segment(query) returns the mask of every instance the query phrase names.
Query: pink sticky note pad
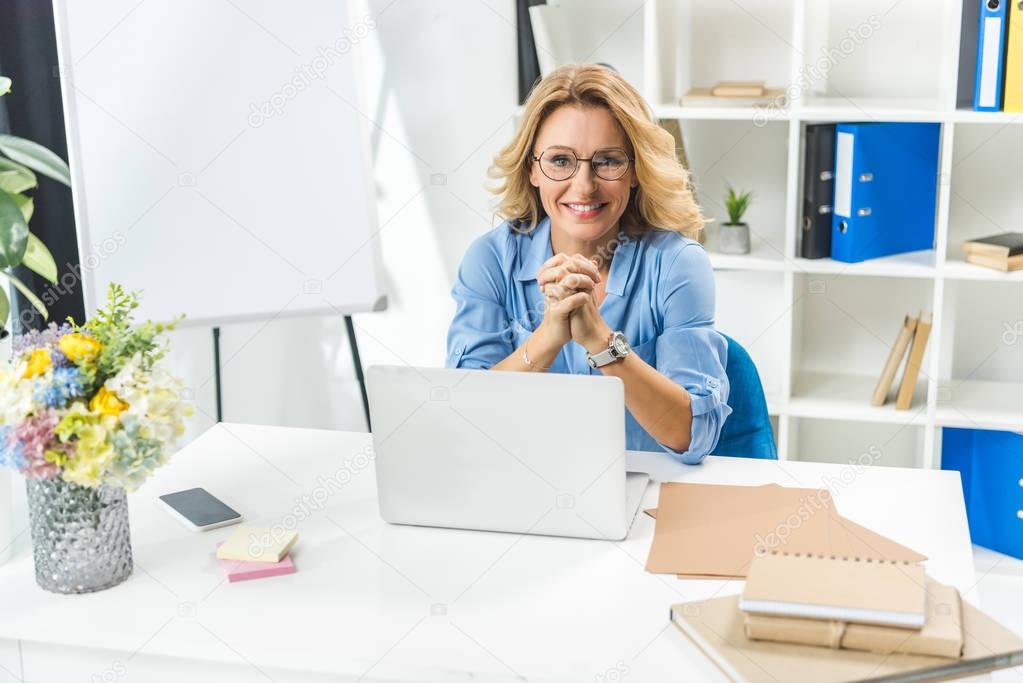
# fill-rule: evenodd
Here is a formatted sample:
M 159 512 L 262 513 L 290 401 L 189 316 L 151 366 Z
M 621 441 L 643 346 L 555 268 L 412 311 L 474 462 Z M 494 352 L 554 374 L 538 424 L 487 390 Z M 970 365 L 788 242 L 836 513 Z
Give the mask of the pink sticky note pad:
M 278 562 L 255 562 L 231 560 L 219 560 L 222 568 L 227 576 L 229 583 L 290 574 L 295 573 L 296 569 L 290 555 L 287 555 Z

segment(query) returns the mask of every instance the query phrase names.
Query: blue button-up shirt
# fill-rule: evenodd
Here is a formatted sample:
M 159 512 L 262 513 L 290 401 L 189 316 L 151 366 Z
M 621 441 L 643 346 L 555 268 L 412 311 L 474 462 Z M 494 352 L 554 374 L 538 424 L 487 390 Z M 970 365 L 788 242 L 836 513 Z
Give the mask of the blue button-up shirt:
M 629 340 L 634 353 L 691 394 L 693 419 L 690 448 L 682 454 L 654 440 L 626 409 L 626 447 L 632 450 L 665 451 L 686 463 L 697 464 L 714 449 L 731 408 L 726 403 L 729 389 L 725 369 L 728 343 L 714 328 L 715 294 L 713 272 L 703 246 L 672 231 L 654 229 L 634 238 L 620 232 L 619 245 L 614 251 L 600 313 L 612 330 L 621 330 Z M 529 235 L 513 230 L 507 222 L 472 242 L 464 257 L 452 293 L 458 307 L 447 339 L 447 367 L 488 369 L 510 355 L 543 322 L 544 298 L 537 283 L 538 270 L 553 254 L 550 238 L 550 219 L 545 217 Z M 572 341 L 564 346 L 549 371 L 576 374 L 601 373 L 588 365 L 586 349 Z

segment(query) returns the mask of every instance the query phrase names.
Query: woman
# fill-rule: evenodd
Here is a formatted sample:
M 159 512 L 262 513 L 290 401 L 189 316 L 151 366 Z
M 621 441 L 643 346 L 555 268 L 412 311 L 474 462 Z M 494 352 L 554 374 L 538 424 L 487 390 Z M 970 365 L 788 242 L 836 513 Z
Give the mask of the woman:
M 507 221 L 469 246 L 452 292 L 458 307 L 448 335 L 448 367 L 585 374 L 601 373 L 621 378 L 625 388 L 627 448 L 634 450 L 663 450 L 686 463 L 697 464 L 714 448 L 727 415 L 726 340 L 713 329 L 714 276 L 702 246 L 681 233 L 701 229 L 705 221 L 687 186 L 687 171 L 677 162 L 673 138 L 652 120 L 639 93 L 614 71 L 598 65 L 574 65 L 560 68 L 536 84 L 525 105 L 522 124 L 511 143 L 498 155 L 490 174 L 498 179 L 499 213 Z

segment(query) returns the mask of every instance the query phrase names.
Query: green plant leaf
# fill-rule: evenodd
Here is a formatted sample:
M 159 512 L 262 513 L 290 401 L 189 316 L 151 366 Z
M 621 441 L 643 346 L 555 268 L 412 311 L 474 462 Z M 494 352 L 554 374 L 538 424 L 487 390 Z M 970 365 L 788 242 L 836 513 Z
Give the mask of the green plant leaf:
M 21 264 L 27 248 L 29 230 L 27 222 L 18 204 L 12 196 L 6 192 L 0 190 L 0 267 L 13 267 Z
M 30 303 L 46 318 L 48 318 L 48 310 L 39 297 L 34 294 L 28 286 L 13 274 L 4 270 L 0 270 L 0 276 L 7 278 Z
M 6 325 L 10 311 L 10 304 L 5 287 L 0 287 L 0 329 L 3 329 Z
M 35 142 L 11 135 L 0 135 L 0 150 L 9 158 L 26 166 L 39 173 L 71 187 L 70 171 L 66 162 L 49 149 Z
M 19 193 L 36 187 L 38 183 L 35 175 L 31 170 L 20 164 L 5 158 L 0 157 L 0 190 L 12 193 Z
M 58 271 L 55 261 L 51 253 L 38 237 L 30 232 L 26 250 L 22 264 L 34 272 L 45 278 L 52 283 L 56 283 Z
M 19 193 L 11 194 L 11 195 L 21 210 L 26 222 L 30 222 L 34 211 L 34 202 L 32 198 Z
M 0 76 L 0 97 L 10 92 L 12 83 L 11 79 L 7 77 Z

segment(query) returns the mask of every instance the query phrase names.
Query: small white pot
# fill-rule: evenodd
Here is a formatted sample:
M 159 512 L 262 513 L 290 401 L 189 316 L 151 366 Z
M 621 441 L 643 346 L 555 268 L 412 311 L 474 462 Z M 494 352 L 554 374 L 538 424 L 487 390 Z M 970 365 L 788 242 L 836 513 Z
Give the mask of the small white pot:
M 718 234 L 718 251 L 725 254 L 734 254 L 741 255 L 750 253 L 751 246 L 750 237 L 750 232 L 748 224 L 744 223 L 733 224 L 729 223 L 725 223 L 720 226 Z

